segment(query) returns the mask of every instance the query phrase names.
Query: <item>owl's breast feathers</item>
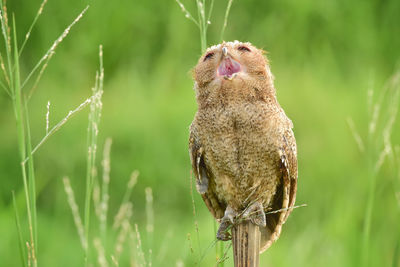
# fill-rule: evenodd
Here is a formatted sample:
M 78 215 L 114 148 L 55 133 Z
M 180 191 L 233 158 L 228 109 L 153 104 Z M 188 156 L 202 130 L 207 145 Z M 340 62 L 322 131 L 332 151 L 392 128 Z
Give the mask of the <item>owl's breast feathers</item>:
M 242 211 L 254 201 L 261 201 L 266 212 L 284 209 L 278 213 L 267 214 L 267 226 L 263 235 L 263 246 L 264 250 L 279 237 L 281 227 L 291 210 L 287 208 L 294 206 L 297 181 L 297 164 L 296 145 L 292 129 L 292 124 L 274 98 L 255 101 L 247 101 L 212 105 L 199 109 L 190 128 L 190 152 L 193 170 L 197 181 L 199 191 L 212 215 L 218 219 L 222 217 L 227 206 L 229 205 L 238 211 Z M 201 183 L 207 180 L 207 185 Z

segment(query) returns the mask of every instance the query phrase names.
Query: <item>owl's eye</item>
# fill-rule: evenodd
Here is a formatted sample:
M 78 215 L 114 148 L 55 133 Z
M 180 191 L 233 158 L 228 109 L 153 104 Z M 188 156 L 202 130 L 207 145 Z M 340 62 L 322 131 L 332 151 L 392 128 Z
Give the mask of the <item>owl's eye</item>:
M 203 61 L 207 61 L 205 60 L 212 58 L 214 56 L 214 52 L 210 52 L 205 56 Z
M 240 46 L 237 48 L 239 51 L 246 52 L 251 52 L 251 50 L 246 46 Z

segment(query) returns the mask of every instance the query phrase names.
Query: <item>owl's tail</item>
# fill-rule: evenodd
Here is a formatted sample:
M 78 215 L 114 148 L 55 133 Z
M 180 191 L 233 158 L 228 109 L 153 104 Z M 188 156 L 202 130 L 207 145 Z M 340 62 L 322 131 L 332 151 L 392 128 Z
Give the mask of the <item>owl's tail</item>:
M 289 195 L 286 188 L 282 188 L 284 193 L 281 200 L 279 195 L 277 196 L 280 201 L 276 201 L 273 207 L 274 212 L 266 213 L 266 227 L 260 227 L 261 236 L 260 247 L 260 254 L 266 250 L 279 238 L 281 231 L 282 227 L 292 210 L 294 203 L 295 198 L 295 194 L 292 194 L 292 198 L 289 202 Z
M 265 227 L 260 227 L 261 236 L 260 245 L 260 254 L 267 250 L 275 241 L 279 238 L 282 226 L 282 224 L 278 225 L 271 229 L 268 225 Z

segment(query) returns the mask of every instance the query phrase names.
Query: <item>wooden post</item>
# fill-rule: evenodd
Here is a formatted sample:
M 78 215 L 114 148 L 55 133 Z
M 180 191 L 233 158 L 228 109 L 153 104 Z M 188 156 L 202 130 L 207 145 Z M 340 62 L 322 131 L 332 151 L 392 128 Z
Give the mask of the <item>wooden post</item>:
M 232 228 L 232 239 L 234 259 L 234 267 L 259 267 L 259 258 L 260 240 L 261 236 L 259 226 L 255 225 L 249 221 L 245 221 L 240 224 Z

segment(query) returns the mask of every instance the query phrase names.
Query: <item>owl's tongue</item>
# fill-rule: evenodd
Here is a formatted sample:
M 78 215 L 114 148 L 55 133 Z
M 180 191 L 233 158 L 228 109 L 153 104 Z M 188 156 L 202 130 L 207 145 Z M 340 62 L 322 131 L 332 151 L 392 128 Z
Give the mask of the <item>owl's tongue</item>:
M 230 77 L 235 73 L 239 72 L 241 68 L 239 63 L 232 59 L 228 57 L 226 59 L 225 57 L 218 68 L 218 74 L 221 76 L 225 76 Z

